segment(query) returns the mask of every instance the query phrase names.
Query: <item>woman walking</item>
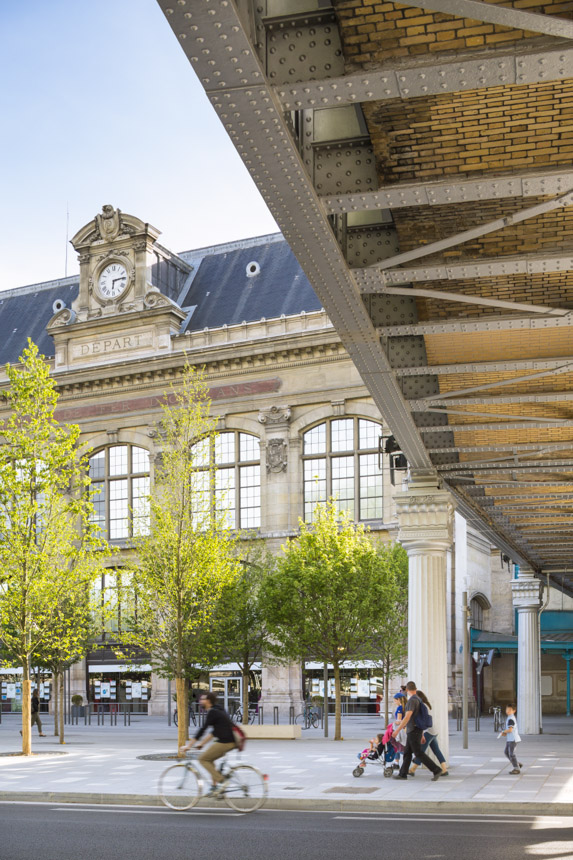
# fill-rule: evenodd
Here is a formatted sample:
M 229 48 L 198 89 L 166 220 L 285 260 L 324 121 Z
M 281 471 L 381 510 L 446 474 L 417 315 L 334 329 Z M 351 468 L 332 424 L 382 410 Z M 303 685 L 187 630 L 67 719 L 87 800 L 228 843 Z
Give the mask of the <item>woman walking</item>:
M 427 752 L 428 748 L 432 750 L 442 768 L 442 776 L 447 776 L 449 775 L 445 758 L 438 744 L 438 732 L 434 727 L 428 729 L 424 729 L 424 741 L 421 747 L 423 752 Z M 409 772 L 409 776 L 414 776 L 417 768 L 421 763 L 420 759 L 414 757 Z M 431 712 L 431 705 L 427 697 L 422 691 L 418 690 L 417 695 L 423 702 Z

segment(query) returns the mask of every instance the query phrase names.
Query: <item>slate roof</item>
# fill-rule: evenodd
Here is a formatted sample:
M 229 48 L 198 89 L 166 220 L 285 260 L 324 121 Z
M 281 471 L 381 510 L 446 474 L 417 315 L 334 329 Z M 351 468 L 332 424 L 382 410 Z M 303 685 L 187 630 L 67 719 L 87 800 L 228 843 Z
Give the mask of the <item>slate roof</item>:
M 54 345 L 52 337 L 45 330 L 47 324 L 54 314 L 53 305 L 56 299 L 62 299 L 69 308 L 79 291 L 79 277 L 75 277 L 29 286 L 0 293 L 0 367 L 8 362 L 15 363 L 26 346 L 29 338 L 38 345 L 41 353 L 47 357 L 54 356 Z
M 193 266 L 193 270 L 179 298 L 180 306 L 193 311 L 188 317 L 187 328 L 191 331 L 271 318 L 319 310 L 321 305 L 290 248 L 279 233 L 248 240 L 181 253 L 180 257 Z M 42 354 L 49 357 L 54 355 L 53 339 L 44 330 L 54 313 L 53 304 L 56 299 L 63 300 L 69 308 L 78 294 L 79 280 L 77 276 L 0 292 L 0 367 L 8 362 L 14 363 L 25 347 L 29 336 L 38 345 Z M 253 277 L 247 277 L 247 265 L 257 263 L 261 270 Z
M 204 250 L 204 255 L 199 259 L 194 258 L 199 252 L 188 252 L 178 255 L 195 266 L 195 274 L 182 304 L 187 307 L 197 305 L 188 325 L 190 331 L 259 320 L 319 310 L 321 304 L 294 255 L 285 240 L 278 234 L 241 243 Z M 257 263 L 261 271 L 252 277 L 247 277 L 247 265 Z

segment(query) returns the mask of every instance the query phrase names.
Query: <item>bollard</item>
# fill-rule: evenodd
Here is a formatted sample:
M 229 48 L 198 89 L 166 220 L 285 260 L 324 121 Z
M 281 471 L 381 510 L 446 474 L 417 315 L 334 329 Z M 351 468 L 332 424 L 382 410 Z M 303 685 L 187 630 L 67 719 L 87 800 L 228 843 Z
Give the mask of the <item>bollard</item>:
M 258 723 L 259 725 L 264 724 L 264 715 L 263 706 L 259 706 L 258 713 Z
M 294 706 L 291 705 L 289 708 L 289 725 L 293 725 L 295 722 L 295 717 Z
M 279 723 L 279 707 L 275 705 L 273 709 L 273 725 L 278 725 Z

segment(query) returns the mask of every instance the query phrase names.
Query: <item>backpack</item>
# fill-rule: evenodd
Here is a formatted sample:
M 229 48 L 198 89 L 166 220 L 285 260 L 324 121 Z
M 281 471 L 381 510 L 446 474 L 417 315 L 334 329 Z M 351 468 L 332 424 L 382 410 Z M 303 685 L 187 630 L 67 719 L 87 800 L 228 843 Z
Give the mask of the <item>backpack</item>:
M 239 725 L 233 724 L 232 729 L 236 746 L 239 751 L 243 751 L 246 743 L 247 737 L 243 729 Z
M 414 719 L 416 727 L 422 730 L 432 728 L 433 724 L 432 716 L 431 716 L 427 707 L 421 699 L 419 701 L 419 708 Z

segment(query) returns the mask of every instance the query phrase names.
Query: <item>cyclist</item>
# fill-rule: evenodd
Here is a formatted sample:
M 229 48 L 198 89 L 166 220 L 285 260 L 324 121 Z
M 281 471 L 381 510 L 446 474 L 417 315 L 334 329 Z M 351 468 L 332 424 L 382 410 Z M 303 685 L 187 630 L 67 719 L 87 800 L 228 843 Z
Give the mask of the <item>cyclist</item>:
M 236 747 L 236 743 L 231 719 L 225 710 L 217 704 L 217 695 L 211 691 L 201 695 L 199 703 L 207 712 L 206 720 L 203 726 L 199 728 L 194 737 L 184 746 L 179 749 L 183 753 L 194 746 L 200 749 L 209 741 L 209 735 L 201 743 L 197 743 L 208 728 L 212 728 L 213 742 L 199 757 L 198 761 L 208 772 L 212 780 L 212 785 L 207 797 L 218 796 L 221 789 L 221 784 L 224 780 L 218 769 L 214 766 L 214 762 Z

